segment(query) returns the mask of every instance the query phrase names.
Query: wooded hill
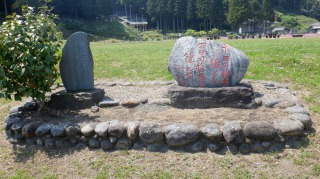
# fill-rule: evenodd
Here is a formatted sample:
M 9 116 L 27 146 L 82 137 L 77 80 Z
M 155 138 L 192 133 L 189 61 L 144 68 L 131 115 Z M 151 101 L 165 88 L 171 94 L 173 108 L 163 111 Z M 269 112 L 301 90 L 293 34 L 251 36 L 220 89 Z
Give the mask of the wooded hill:
M 7 14 L 14 12 L 20 13 L 22 5 L 27 5 L 35 7 L 39 7 L 45 4 L 52 8 L 54 13 L 59 14 L 60 17 L 66 17 L 70 18 L 91 20 L 102 19 L 107 19 L 110 15 L 117 14 L 123 14 L 142 17 L 146 18 L 149 24 L 149 27 L 167 32 L 182 32 L 187 29 L 191 29 L 208 31 L 213 28 L 224 29 L 235 29 L 241 23 L 249 19 L 257 22 L 262 21 L 269 21 L 273 22 L 275 17 L 275 11 L 279 11 L 283 13 L 292 13 L 305 15 L 320 20 L 320 0 L 40 0 L 0 0 L 0 14 L 2 18 Z

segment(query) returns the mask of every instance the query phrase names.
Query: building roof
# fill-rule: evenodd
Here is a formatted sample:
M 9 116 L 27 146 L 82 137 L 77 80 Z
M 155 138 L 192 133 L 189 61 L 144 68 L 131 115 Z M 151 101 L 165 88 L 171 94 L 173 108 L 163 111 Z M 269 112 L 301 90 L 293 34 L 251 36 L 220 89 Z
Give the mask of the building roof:
M 274 32 L 283 31 L 287 29 L 283 27 L 278 27 L 280 28 L 275 28 L 271 31 Z

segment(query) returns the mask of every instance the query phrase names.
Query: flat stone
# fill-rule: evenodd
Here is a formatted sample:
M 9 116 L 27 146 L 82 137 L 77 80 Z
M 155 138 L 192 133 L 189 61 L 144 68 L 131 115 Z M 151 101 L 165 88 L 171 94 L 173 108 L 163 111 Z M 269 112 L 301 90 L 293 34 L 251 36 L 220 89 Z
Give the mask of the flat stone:
M 164 140 L 164 134 L 161 128 L 158 124 L 148 123 L 141 123 L 139 127 L 139 136 L 142 142 L 150 144 L 155 143 L 156 143 L 160 142 Z
M 291 119 L 285 119 L 277 121 L 276 120 L 275 125 L 276 129 L 280 132 L 281 135 L 288 136 L 300 135 L 303 132 L 304 126 L 300 121 Z
M 15 106 L 10 109 L 9 114 L 12 114 L 20 112 L 24 112 L 25 111 L 24 107 L 20 105 L 21 106 Z
M 138 137 L 139 133 L 139 129 L 140 123 L 139 121 L 131 121 L 133 122 L 128 122 L 127 125 L 127 135 L 130 140 L 134 140 Z
M 14 123 L 11 127 L 11 129 L 17 133 L 21 133 L 22 129 L 28 122 L 29 121 L 24 120 L 23 121 L 19 121 Z
M 85 124 L 85 125 L 81 127 L 81 132 L 83 135 L 88 137 L 89 136 L 92 134 L 93 134 L 94 130 L 96 125 L 94 124 Z
M 101 137 L 106 137 L 108 134 L 108 128 L 111 126 L 118 124 L 120 122 L 117 120 L 112 120 L 114 121 L 109 121 L 100 123 L 95 126 L 94 130 L 97 135 Z
M 140 100 L 134 99 L 123 99 L 122 101 L 121 99 L 120 105 L 121 105 L 128 108 L 132 108 L 137 106 L 140 105 Z
M 130 149 L 132 146 L 132 144 L 129 140 L 124 138 L 125 139 L 119 139 L 116 144 L 117 149 L 124 150 Z
M 67 127 L 66 130 L 66 135 L 69 136 L 75 136 L 81 133 L 81 130 L 79 126 L 75 125 L 71 125 Z
M 277 131 L 275 127 L 271 124 L 265 121 L 253 121 L 255 122 L 250 122 L 245 125 L 244 129 L 244 133 L 246 137 L 256 139 L 267 139 L 265 140 L 274 139 L 277 135 Z
M 32 122 L 31 122 L 25 125 L 22 129 L 22 135 L 25 137 L 33 137 L 35 134 L 36 129 L 43 123 L 39 121 L 34 121 Z
M 89 147 L 92 148 L 99 148 L 100 146 L 100 141 L 96 139 L 90 139 L 89 142 Z
M 91 107 L 96 105 L 100 103 L 99 102 L 103 100 L 104 96 L 105 93 L 103 89 L 93 89 L 89 91 L 75 92 L 69 92 L 64 90 L 51 94 L 50 99 L 48 102 L 48 106 L 53 109 L 62 110 L 66 109 L 70 109 L 74 110 L 91 108 Z
M 279 103 L 274 106 L 276 108 L 284 109 L 295 106 L 296 104 L 297 106 L 297 102 L 293 101 L 283 101 Z
M 199 141 L 195 142 L 195 143 L 191 145 L 191 148 L 192 152 L 198 152 L 203 151 L 204 147 L 204 143 L 202 141 Z
M 181 123 L 176 123 L 165 127 L 164 130 L 165 135 L 167 142 L 169 146 L 182 146 L 192 142 L 196 140 L 198 137 L 200 133 L 199 129 L 194 125 L 193 124 Z
M 171 103 L 170 99 L 166 98 L 161 98 L 163 99 L 156 99 L 150 100 L 149 104 L 152 105 L 167 106 L 169 106 Z
M 304 126 L 305 129 L 307 129 L 311 128 L 312 124 L 312 121 L 309 115 L 305 114 L 297 113 L 295 113 L 291 115 L 290 114 L 289 118 L 292 119 L 300 121 Z
M 61 137 L 65 136 L 66 132 L 65 128 L 65 124 L 59 124 L 57 125 L 52 125 L 51 129 L 50 130 L 51 133 L 53 137 Z
M 109 135 L 114 137 L 121 138 L 123 135 L 126 129 L 123 123 L 117 123 L 119 124 L 115 124 L 108 127 L 108 131 Z
M 5 122 L 4 129 L 7 130 L 11 129 L 12 125 L 17 122 L 24 120 L 23 119 L 19 117 L 12 117 L 14 118 L 7 117 L 5 120 Z
M 235 121 L 230 121 L 232 122 L 227 122 L 223 127 L 223 135 L 227 143 L 238 144 L 240 144 L 244 142 L 245 141 L 245 137 L 243 131 L 239 122 Z
M 174 78 L 179 84 L 180 86 L 193 87 L 211 87 L 234 86 L 240 82 L 244 76 L 249 65 L 249 60 L 242 51 L 220 42 L 207 40 L 197 39 L 189 36 L 180 38 L 175 44 L 172 50 L 168 66 L 169 71 Z
M 105 98 L 99 103 L 99 107 L 103 108 L 106 107 L 111 107 L 118 106 L 119 105 L 119 101 L 116 101 L 110 98 Z
M 113 148 L 114 146 L 114 144 L 109 141 L 111 140 L 106 139 L 105 140 L 101 140 L 100 145 L 101 149 L 105 150 L 109 150 Z
M 23 106 L 25 110 L 30 111 L 36 111 L 38 108 L 38 104 L 36 102 L 32 101 L 27 101 L 29 102 L 26 102 Z
M 209 108 L 232 107 L 230 108 L 256 108 L 257 106 L 254 99 L 255 99 L 253 90 L 250 85 L 241 84 L 233 87 L 209 88 L 197 88 L 185 87 L 174 85 L 168 88 L 168 96 L 171 101 L 171 106 L 178 108 L 190 108 L 188 109 L 198 108 L 202 109 Z
M 208 149 L 212 152 L 218 151 L 220 149 L 219 145 L 215 144 L 209 144 L 208 147 Z
M 291 113 L 300 113 L 304 114 L 309 115 L 309 112 L 303 107 L 299 106 L 295 105 L 297 106 L 290 107 L 285 109 L 286 112 Z
M 242 144 L 241 144 L 239 148 L 239 152 L 243 154 L 247 154 L 250 153 L 250 146 L 248 144 L 244 143 Z
M 281 102 L 281 100 L 277 98 L 269 98 L 267 99 L 265 100 L 267 101 L 264 101 L 263 105 L 270 108 L 274 107 L 275 105 Z
M 216 142 L 220 142 L 222 139 L 223 138 L 222 133 L 220 130 L 220 128 L 217 124 L 213 123 L 209 124 L 208 124 L 200 129 L 203 135 L 207 138 L 211 140 Z
M 62 51 L 62 59 L 60 62 L 59 67 L 62 80 L 65 88 L 69 91 L 83 91 L 92 90 L 94 86 L 93 67 L 93 59 L 87 34 L 83 32 L 76 32 L 70 36 L 67 40 L 65 45 Z

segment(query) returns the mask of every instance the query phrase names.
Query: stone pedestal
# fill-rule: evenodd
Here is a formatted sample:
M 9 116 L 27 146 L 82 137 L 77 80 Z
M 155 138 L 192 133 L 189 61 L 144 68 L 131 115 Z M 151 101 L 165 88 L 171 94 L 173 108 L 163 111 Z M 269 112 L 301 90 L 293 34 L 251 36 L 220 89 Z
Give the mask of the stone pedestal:
M 199 88 L 185 87 L 176 85 L 169 88 L 168 91 L 168 97 L 170 98 L 172 106 L 178 108 L 185 108 L 189 109 L 198 108 L 202 109 L 211 108 L 229 107 L 232 108 L 256 108 L 257 104 L 255 103 L 255 99 L 253 90 L 251 85 L 243 84 L 239 84 L 239 85 L 232 87 L 208 88 Z
M 70 109 L 76 110 L 77 109 L 83 109 L 90 108 L 95 105 L 98 105 L 100 101 L 102 101 L 105 93 L 103 89 L 94 89 L 89 91 L 73 92 L 69 92 L 65 90 L 54 93 L 50 96 L 50 100 L 48 102 L 48 106 L 51 108 L 59 110 Z

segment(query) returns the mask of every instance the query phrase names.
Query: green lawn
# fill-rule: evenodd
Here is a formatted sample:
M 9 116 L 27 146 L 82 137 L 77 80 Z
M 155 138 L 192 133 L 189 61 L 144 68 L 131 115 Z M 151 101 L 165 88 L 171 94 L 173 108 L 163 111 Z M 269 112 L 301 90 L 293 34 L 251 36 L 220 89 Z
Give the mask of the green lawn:
M 315 112 L 320 113 L 320 77 L 319 73 L 320 65 L 320 38 L 298 38 L 296 39 L 258 39 L 254 40 L 250 39 L 246 40 L 229 40 L 224 42 L 243 51 L 249 58 L 251 62 L 245 78 L 259 80 L 270 80 L 285 83 L 291 83 L 296 90 L 303 88 L 311 93 L 306 96 L 307 101 L 312 103 L 311 109 Z M 95 62 L 95 78 L 118 78 L 132 80 L 147 80 L 162 79 L 167 80 L 172 78 L 167 69 L 167 65 L 174 41 L 163 41 L 159 42 L 147 42 L 125 43 L 92 43 L 91 46 Z
M 318 178 L 320 174 L 320 154 L 319 150 L 320 138 L 319 132 L 311 133 L 308 138 L 311 141 L 303 141 L 307 146 L 300 149 L 287 149 L 279 153 L 273 153 L 242 155 L 220 155 L 210 152 L 190 153 L 169 151 L 164 153 L 130 150 L 105 152 L 101 150 L 64 150 L 28 148 L 24 146 L 12 145 L 7 142 L 3 134 L 3 127 L 0 127 L 0 178 L 116 178 Z M 313 120 L 315 130 L 319 130 L 320 114 L 320 77 L 319 73 L 320 55 L 320 38 L 314 39 L 298 38 L 300 39 L 265 39 L 231 40 L 225 42 L 244 51 L 251 60 L 246 79 L 269 80 L 290 84 L 311 111 L 311 116 Z M 95 77 L 99 79 L 104 78 L 112 80 L 123 79 L 137 81 L 137 80 L 172 79 L 167 70 L 167 64 L 174 41 L 160 41 L 162 42 L 108 43 L 91 43 L 95 64 Z M 0 100 L 0 118 L 4 118 L 10 108 L 20 103 Z M 3 119 L 0 125 L 4 125 Z

